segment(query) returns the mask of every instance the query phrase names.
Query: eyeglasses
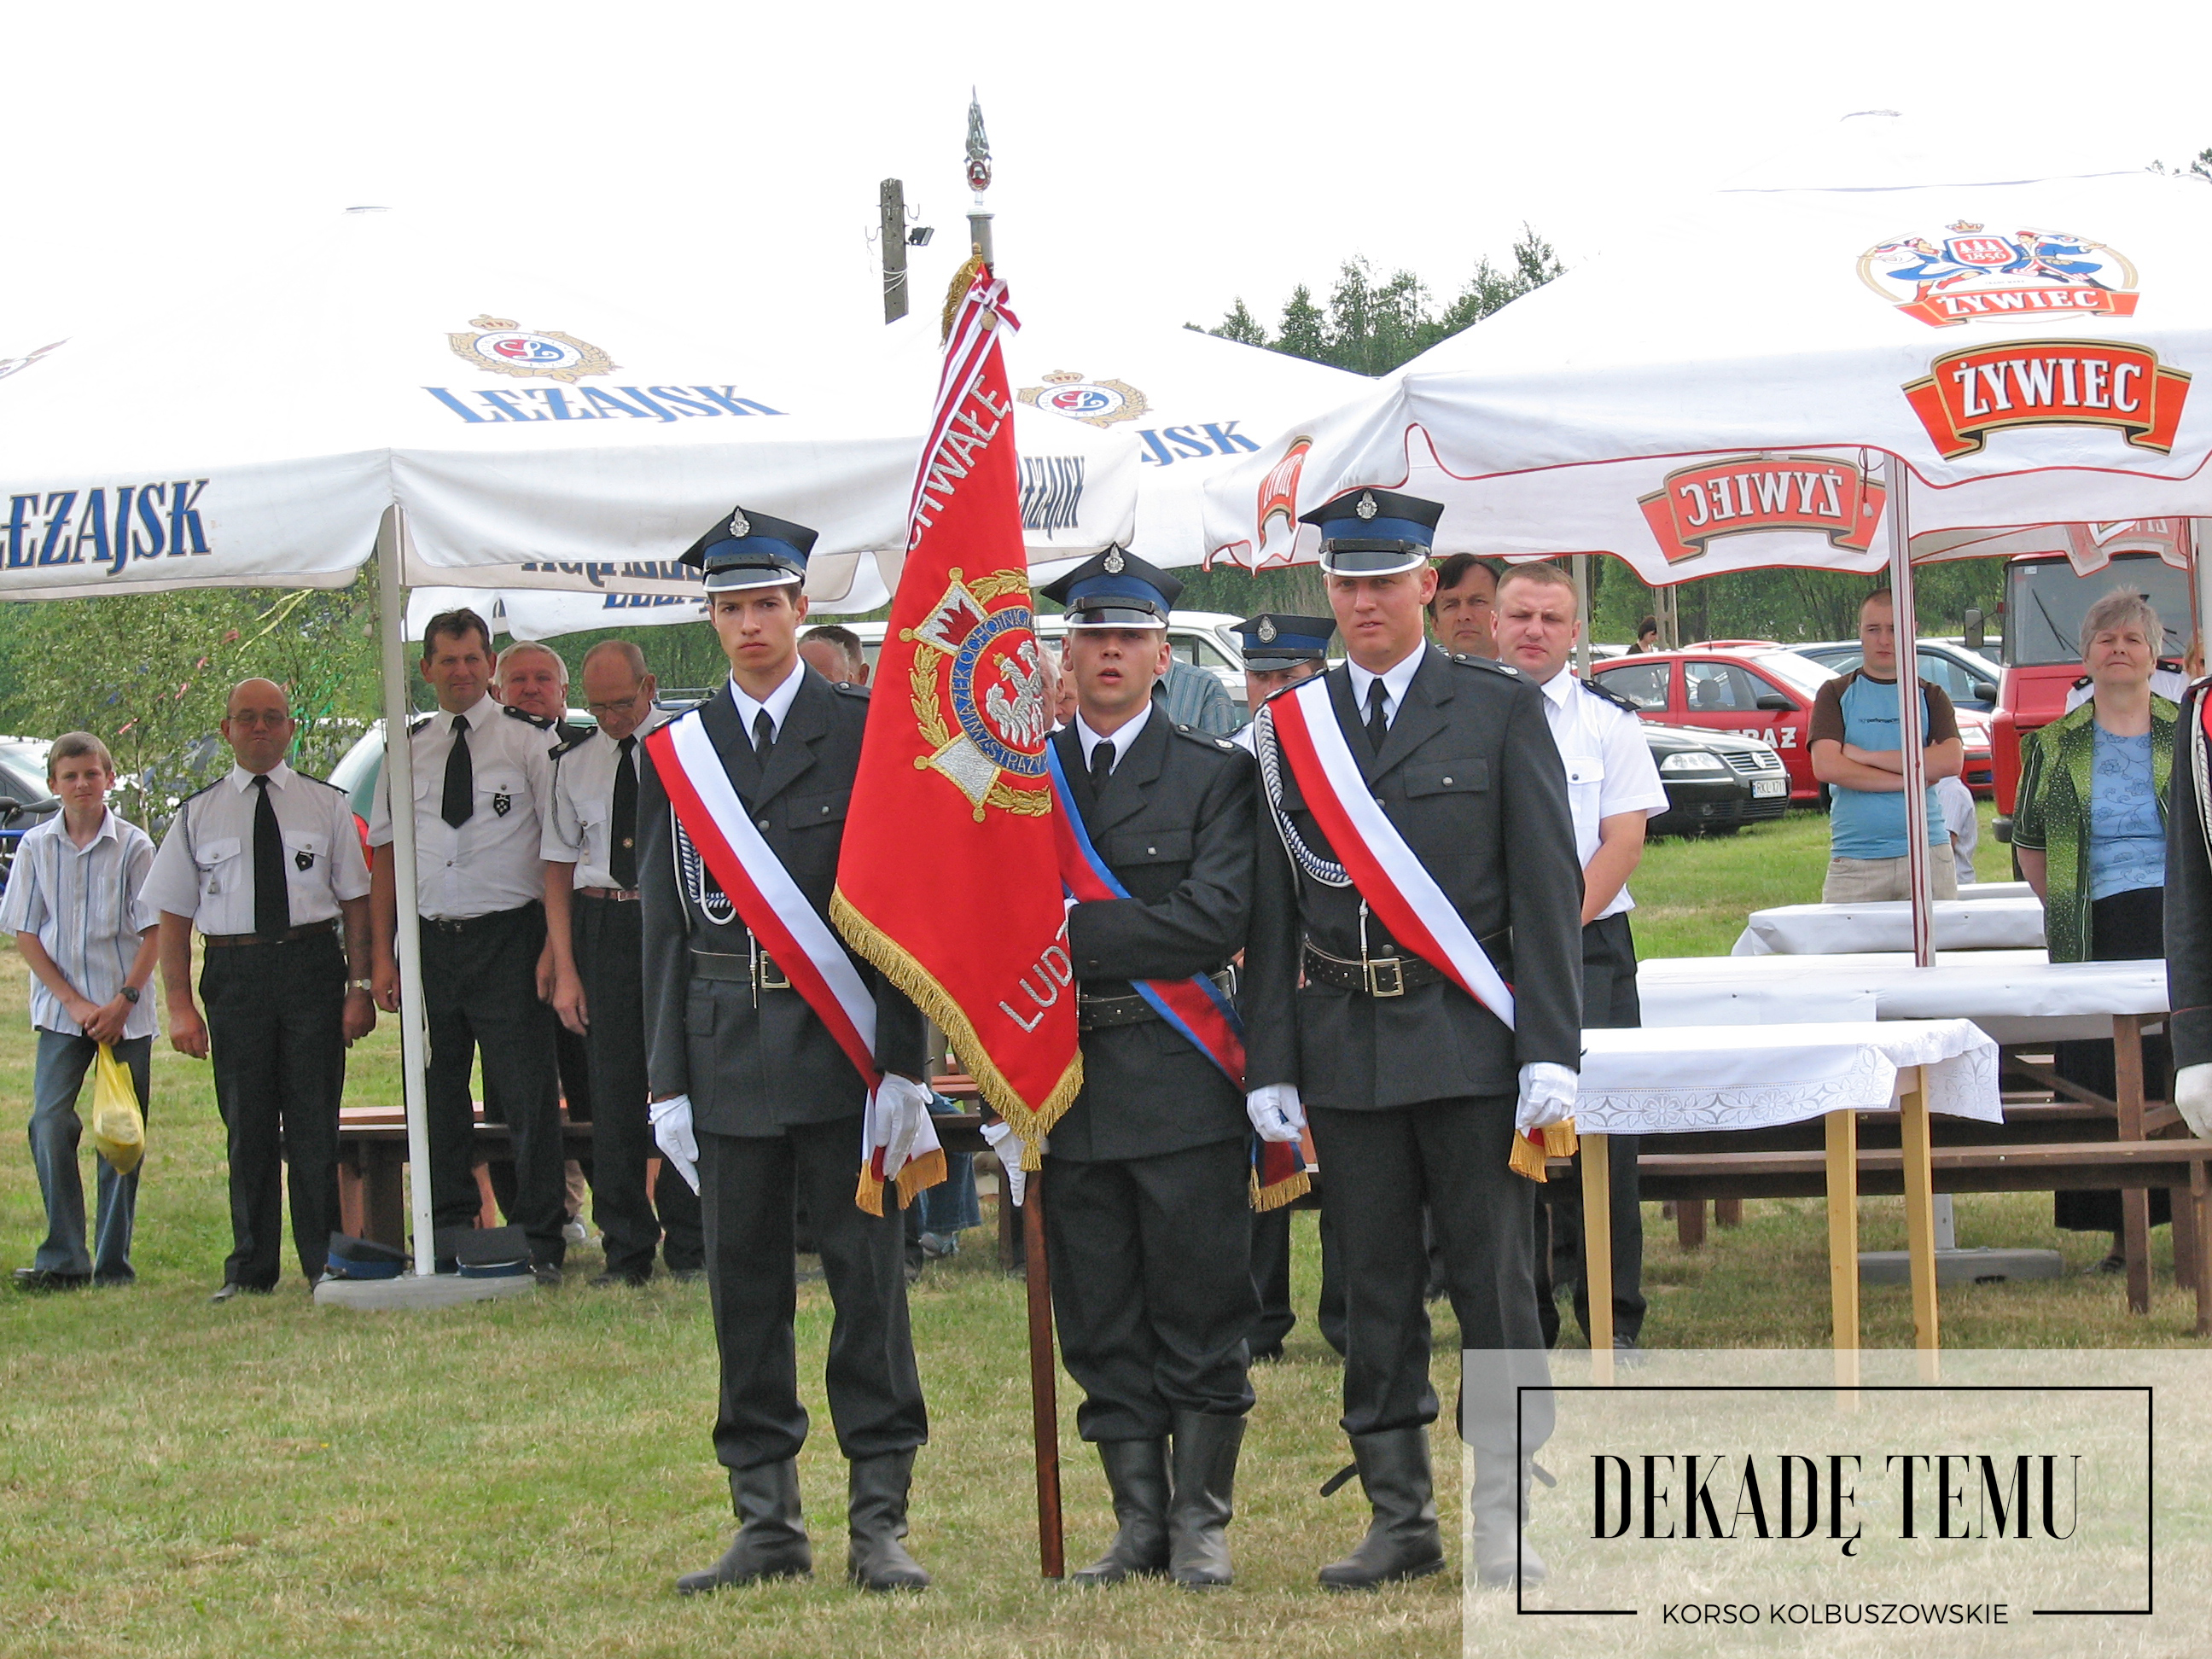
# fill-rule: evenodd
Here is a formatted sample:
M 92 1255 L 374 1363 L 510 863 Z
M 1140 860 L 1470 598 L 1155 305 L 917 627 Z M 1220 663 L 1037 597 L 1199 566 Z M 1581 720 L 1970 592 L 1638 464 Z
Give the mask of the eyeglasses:
M 586 704 L 587 712 L 596 718 L 606 714 L 618 714 L 634 709 L 642 699 L 642 690 L 641 686 L 624 697 L 611 701 L 590 702 Z

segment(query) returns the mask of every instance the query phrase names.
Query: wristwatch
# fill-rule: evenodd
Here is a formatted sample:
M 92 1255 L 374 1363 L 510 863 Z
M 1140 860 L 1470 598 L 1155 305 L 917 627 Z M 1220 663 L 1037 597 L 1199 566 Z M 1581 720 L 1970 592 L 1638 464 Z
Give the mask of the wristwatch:
M 135 1006 L 140 1003 L 141 993 L 138 989 L 126 984 L 121 988 L 120 994 L 125 1000 Z
M 373 982 L 368 978 L 349 980 L 346 988 L 349 992 L 358 991 L 367 993 L 373 992 Z

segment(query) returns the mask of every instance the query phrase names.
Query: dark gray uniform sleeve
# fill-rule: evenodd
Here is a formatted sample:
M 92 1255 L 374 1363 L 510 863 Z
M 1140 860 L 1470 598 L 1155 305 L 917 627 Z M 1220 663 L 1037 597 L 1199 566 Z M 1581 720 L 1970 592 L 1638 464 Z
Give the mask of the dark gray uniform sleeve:
M 1582 908 L 1583 888 L 1562 762 L 1543 711 L 1541 693 L 1531 684 L 1512 702 L 1504 750 L 1502 818 L 1514 972 L 1516 1056 L 1518 1065 L 1550 1061 L 1578 1070 L 1581 1048 Z
M 643 994 L 649 1090 L 654 1097 L 690 1092 L 684 1012 L 690 983 L 690 952 L 688 924 L 678 876 L 671 809 L 649 753 L 641 744 L 638 814 L 640 880 L 643 948 Z
M 2207 687 L 2199 684 L 2185 696 L 2176 730 L 2169 804 L 2164 927 L 2172 1018 L 2168 1025 L 2176 1068 L 2212 1061 L 2212 860 L 2208 860 L 2205 824 L 2199 798 L 2203 778 L 2201 711 Z
M 1217 971 L 1244 945 L 1253 899 L 1256 769 L 1242 750 L 1224 752 L 1200 803 L 1189 869 L 1172 892 L 1156 902 L 1131 898 L 1079 902 L 1068 914 L 1069 948 L 1079 980 L 1180 979 Z
M 878 975 L 875 1000 L 877 1029 L 874 1058 L 878 1071 L 894 1073 L 918 1080 L 925 1077 L 927 1060 L 926 1022 L 917 1005 L 886 977 Z

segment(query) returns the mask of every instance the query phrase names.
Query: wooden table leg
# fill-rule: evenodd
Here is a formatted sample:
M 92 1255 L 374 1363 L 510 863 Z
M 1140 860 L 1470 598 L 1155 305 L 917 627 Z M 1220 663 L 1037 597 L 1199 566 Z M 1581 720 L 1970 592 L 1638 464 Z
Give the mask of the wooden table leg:
M 1832 1332 L 1836 1380 L 1838 1386 L 1853 1387 L 1859 1382 L 1860 1316 L 1856 1178 L 1857 1127 L 1856 1112 L 1846 1109 L 1826 1115 L 1826 1176 L 1831 1277 Z
M 1922 1381 L 1936 1381 L 1940 1337 L 1935 1261 L 1931 1139 L 1923 1068 L 1912 1067 L 1900 1103 L 1900 1132 L 1916 1349 L 1921 1352 L 1919 1372 Z
M 1699 1199 L 1678 1200 L 1675 1206 L 1679 1247 L 1686 1252 L 1703 1249 L 1707 1239 L 1707 1212 L 1705 1200 Z
M 374 1142 L 364 1148 L 362 1159 L 362 1217 L 359 1237 L 403 1249 L 406 1245 L 405 1144 Z
M 1579 1135 L 1583 1224 L 1583 1276 L 1588 1304 L 1594 1382 L 1609 1385 L 1613 1380 L 1613 1293 L 1609 1199 L 1610 1147 L 1607 1134 L 1585 1133 Z
M 2196 1295 L 2197 1316 L 2193 1334 L 2200 1337 L 2212 1335 L 2212 1198 L 2204 1164 L 2197 1162 L 2191 1164 L 2191 1182 L 2186 1205 L 2191 1213 L 2198 1247 L 2195 1256 L 2193 1288 Z
M 2123 1142 L 2143 1139 L 2144 1077 L 2141 1030 L 2142 1017 L 2118 1014 L 2113 1018 L 2117 1135 Z M 2148 1191 L 2142 1188 L 2122 1190 L 2122 1243 L 2130 1312 L 2146 1316 L 2149 1310 L 2151 1283 L 2148 1243 Z
M 1741 1224 L 1743 1200 L 1740 1198 L 1722 1198 L 1714 1200 L 1714 1222 L 1717 1226 L 1734 1228 Z
M 2173 1261 L 2173 1281 L 2178 1287 L 2187 1291 L 2197 1284 L 2200 1242 L 2190 1187 L 2178 1186 L 2169 1188 Z

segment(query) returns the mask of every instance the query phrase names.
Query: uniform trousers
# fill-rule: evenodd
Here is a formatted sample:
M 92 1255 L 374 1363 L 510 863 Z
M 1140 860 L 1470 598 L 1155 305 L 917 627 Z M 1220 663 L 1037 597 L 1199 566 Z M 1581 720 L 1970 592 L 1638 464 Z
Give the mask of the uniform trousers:
M 1272 1211 L 1255 1213 L 1251 1222 L 1252 1278 L 1260 1308 L 1248 1340 L 1253 1357 L 1277 1355 L 1297 1322 L 1291 1291 L 1291 1208 L 1286 1206 Z
M 579 894 L 574 896 L 572 939 L 589 1018 L 586 1043 L 590 1074 L 586 1097 L 597 1105 L 593 1115 L 593 1218 L 602 1230 L 607 1270 L 617 1274 L 641 1275 L 651 1272 L 656 1249 L 664 1245 L 670 1271 L 696 1271 L 705 1261 L 699 1200 L 671 1162 L 661 1159 L 655 1189 L 647 1193 L 647 1162 L 659 1157 L 647 1112 L 649 1091 L 644 1030 L 641 906 Z M 570 1115 L 575 1117 L 576 1097 L 570 1095 Z
M 1086 1394 L 1078 1413 L 1079 1433 L 1087 1441 L 1146 1440 L 1168 1437 L 1174 1412 L 1242 1416 L 1252 1405 L 1247 1340 L 1258 1311 L 1250 1261 L 1249 1160 L 1245 1139 L 1240 1138 L 1141 1158 L 1091 1161 L 1047 1155 L 1044 1214 L 1053 1301 L 1066 1369 Z
M 1540 1350 L 1540 1340 L 1533 1261 L 1534 1184 L 1509 1169 L 1516 1101 L 1504 1095 L 1452 1098 L 1373 1111 L 1308 1107 L 1322 1177 L 1323 1213 L 1334 1233 L 1336 1274 L 1344 1289 L 1346 1329 L 1342 1428 L 1353 1437 L 1428 1425 L 1438 1416 L 1438 1399 L 1430 1382 L 1430 1328 L 1423 1301 L 1430 1267 L 1423 1235 L 1422 1205 L 1425 1200 L 1464 1350 Z
M 1537 1208 L 1536 1267 L 1539 1308 L 1547 1347 L 1556 1346 L 1560 1323 L 1555 1286 L 1571 1281 L 1575 1314 L 1586 1334 L 1589 1327 L 1588 1294 L 1583 1274 L 1581 1159 L 1577 1153 L 1573 1183 L 1548 1183 L 1542 1188 Z M 1639 1137 L 1617 1134 L 1609 1138 L 1609 1196 L 1615 1341 L 1634 1341 L 1639 1335 L 1647 1305 L 1640 1290 L 1643 1243 L 1638 1164 Z M 1624 912 L 1585 924 L 1583 933 L 1584 1029 L 1632 1029 L 1641 1026 L 1635 950 L 1628 913 Z
M 511 1138 L 517 1187 L 508 1218 L 524 1229 L 535 1262 L 557 1264 L 563 1259 L 564 1189 L 552 1012 L 537 995 L 536 968 L 545 935 L 543 906 L 535 903 L 455 922 L 425 919 L 419 928 L 430 1054 L 426 1085 L 434 1217 L 438 1228 L 473 1226 L 481 1202 L 471 1170 L 476 1149 L 471 1081 L 472 1061 L 481 1051 L 487 1117 L 507 1124 Z
M 131 1255 L 140 1168 L 121 1176 L 106 1158 L 95 1156 L 97 1195 L 93 1250 L 88 1255 L 84 1197 L 77 1157 L 84 1126 L 77 1108 L 85 1074 L 97 1055 L 98 1043 L 86 1036 L 39 1028 L 32 1112 L 28 1129 L 30 1147 L 47 1212 L 48 1233 L 33 1256 L 33 1267 L 58 1274 L 124 1281 L 135 1278 Z M 117 1057 L 130 1069 L 143 1116 L 148 1112 L 151 1036 L 124 1039 L 112 1045 Z
M 720 1365 L 720 1390 L 714 1439 L 719 1462 L 737 1471 L 795 1458 L 808 1435 L 809 1415 L 799 1399 L 793 1326 L 797 1303 L 793 1199 L 805 1199 L 834 1310 L 825 1374 L 828 1404 L 842 1453 L 854 1462 L 911 1449 L 927 1441 L 927 1414 L 913 1351 L 904 1276 L 902 1221 L 895 1202 L 873 1217 L 854 1204 L 862 1120 L 857 1114 L 828 1121 L 787 1126 L 779 1135 L 738 1137 L 697 1130 L 706 1266 Z
M 224 1282 L 260 1291 L 272 1288 L 280 1278 L 283 1188 L 289 1183 L 294 1244 L 302 1274 L 312 1283 L 324 1270 L 330 1236 L 340 1224 L 336 1157 L 346 1055 L 343 1028 L 347 965 L 336 934 L 331 931 L 285 942 L 230 945 L 205 950 L 200 981 L 218 1109 L 226 1127 L 233 1247 L 224 1266 Z

